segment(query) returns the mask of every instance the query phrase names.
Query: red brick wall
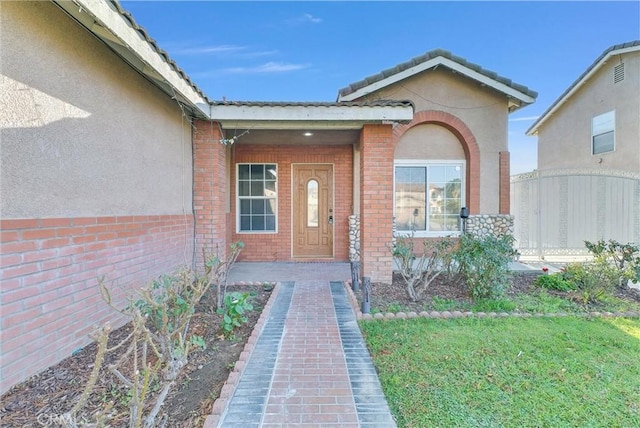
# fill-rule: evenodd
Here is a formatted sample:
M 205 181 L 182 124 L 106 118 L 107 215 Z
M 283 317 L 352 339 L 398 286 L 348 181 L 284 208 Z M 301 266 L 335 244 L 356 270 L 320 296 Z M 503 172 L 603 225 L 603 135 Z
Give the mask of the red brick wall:
M 114 301 L 121 307 L 125 304 L 124 294 L 134 286 L 144 285 L 151 279 L 184 264 L 191 265 L 193 252 L 193 220 L 191 215 L 164 215 L 160 216 L 135 216 L 23 219 L 4 220 L 0 221 L 0 277 L 2 285 L 0 295 L 2 360 L 0 389 L 3 393 L 12 385 L 56 363 L 91 341 L 87 335 L 97 326 L 110 319 L 117 327 L 124 321 L 102 300 L 97 279 L 104 275 L 105 282 L 113 292 Z
M 393 175 L 394 149 L 391 125 L 365 125 L 361 133 L 360 147 L 361 151 L 361 170 L 360 213 L 361 267 L 363 276 L 370 277 L 373 282 L 382 282 L 391 283 L 392 275 L 392 258 L 387 246 L 392 240 L 393 218 Z
M 510 214 L 510 152 L 506 151 L 501 151 L 499 154 L 499 214 Z
M 240 261 L 292 261 L 291 252 L 292 203 L 291 196 L 292 177 L 291 176 L 291 163 L 330 163 L 334 165 L 334 259 L 320 259 L 316 261 L 348 261 L 348 216 L 352 214 L 353 182 L 353 149 L 351 145 L 337 146 L 302 146 L 286 145 L 270 146 L 236 144 L 232 149 L 231 186 L 231 197 L 232 213 L 231 218 L 232 240 L 245 242 L 245 246 Z M 277 185 L 278 195 L 278 233 L 255 234 L 245 233 L 236 233 L 236 167 L 237 163 L 276 163 L 278 168 L 278 181 Z M 294 260 L 314 261 L 306 258 Z
M 204 249 L 207 254 L 218 253 L 221 257 L 225 256 L 228 243 L 227 181 L 226 160 L 227 147 L 220 143 L 221 135 L 219 126 L 216 122 L 196 121 L 193 140 L 194 178 L 194 213 L 196 225 L 195 243 L 196 247 L 196 268 L 203 266 Z

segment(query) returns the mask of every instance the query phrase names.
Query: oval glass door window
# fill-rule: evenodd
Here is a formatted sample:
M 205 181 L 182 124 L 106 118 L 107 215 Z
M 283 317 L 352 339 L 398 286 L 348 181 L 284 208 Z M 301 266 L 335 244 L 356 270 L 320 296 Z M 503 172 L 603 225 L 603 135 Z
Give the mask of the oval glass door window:
M 310 180 L 307 185 L 307 227 L 318 227 L 319 223 L 318 214 L 318 182 L 315 180 Z

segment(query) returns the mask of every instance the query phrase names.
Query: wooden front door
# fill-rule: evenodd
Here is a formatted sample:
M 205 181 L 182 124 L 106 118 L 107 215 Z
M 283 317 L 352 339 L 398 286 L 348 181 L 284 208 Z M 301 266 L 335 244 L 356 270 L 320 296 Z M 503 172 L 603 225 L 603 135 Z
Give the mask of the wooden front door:
M 333 224 L 334 220 L 333 203 L 333 164 L 294 164 L 292 168 L 293 178 L 293 257 L 316 258 L 333 258 Z

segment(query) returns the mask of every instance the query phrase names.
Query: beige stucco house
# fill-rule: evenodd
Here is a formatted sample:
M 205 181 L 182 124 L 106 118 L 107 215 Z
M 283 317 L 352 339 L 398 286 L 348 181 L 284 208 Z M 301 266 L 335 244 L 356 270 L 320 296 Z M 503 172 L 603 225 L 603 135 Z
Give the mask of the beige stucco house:
M 640 40 L 612 46 L 605 50 L 528 129 L 527 135 L 538 137 L 538 169 L 531 173 L 518 175 L 512 178 L 512 210 L 515 215 L 515 233 L 523 253 L 545 257 L 585 254 L 584 240 L 613 239 L 623 242 L 640 242 Z
M 604 51 L 548 109 L 539 117 L 527 131 L 527 135 L 538 137 L 538 169 L 587 168 L 640 172 L 640 40 L 612 46 Z
M 47 2 L 0 2 L 1 166 L 1 282 L 0 296 L 2 359 L 0 392 L 62 359 L 89 342 L 87 333 L 102 322 L 122 323 L 102 301 L 98 287 L 99 277 L 114 287 L 117 304 L 124 305 L 127 291 L 183 264 L 199 269 L 203 251 L 224 251 L 232 241 L 244 241 L 243 261 L 361 261 L 361 274 L 375 281 L 390 281 L 392 265 L 388 247 L 395 230 L 427 238 L 460 233 L 459 209 L 469 207 L 471 225 L 493 229 L 509 228 L 507 114 L 535 101 L 535 92 L 445 51 L 433 51 L 340 90 L 336 102 L 216 102 L 209 100 L 115 0 L 56 0 Z

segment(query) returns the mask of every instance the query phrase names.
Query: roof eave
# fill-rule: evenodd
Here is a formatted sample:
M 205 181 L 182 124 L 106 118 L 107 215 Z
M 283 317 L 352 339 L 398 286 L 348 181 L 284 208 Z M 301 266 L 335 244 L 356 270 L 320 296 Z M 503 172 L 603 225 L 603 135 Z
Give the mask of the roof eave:
M 496 80 L 445 57 L 440 56 L 433 58 L 402 71 L 358 89 L 351 93 L 344 95 L 339 94 L 338 101 L 353 101 L 392 84 L 405 79 L 421 72 L 441 65 L 460 73 L 498 91 L 518 101 L 521 106 L 535 102 L 535 97 L 511 87 L 501 82 Z
M 573 96 L 583 85 L 587 83 L 592 76 L 599 71 L 599 70 L 612 56 L 625 54 L 631 52 L 640 51 L 640 45 L 634 45 L 632 46 L 611 50 L 593 64 L 557 99 L 550 106 L 531 126 L 526 132 L 527 137 L 537 135 L 539 127 L 545 122 L 559 109 L 564 105 L 567 100 Z
M 123 15 L 108 3 L 102 0 L 76 0 L 72 1 L 52 0 L 57 5 L 113 50 L 118 55 L 133 68 L 149 79 L 154 84 L 168 95 L 190 108 L 194 115 L 203 118 L 210 118 L 209 100 L 175 70 L 168 63 L 150 44 L 146 39 L 127 22 Z
M 412 105 L 375 106 L 279 106 L 223 105 L 212 104 L 211 109 L 211 117 L 225 128 L 250 127 L 264 129 L 300 129 L 304 128 L 327 129 L 360 129 L 365 124 L 388 123 L 409 123 L 413 118 L 413 109 Z

